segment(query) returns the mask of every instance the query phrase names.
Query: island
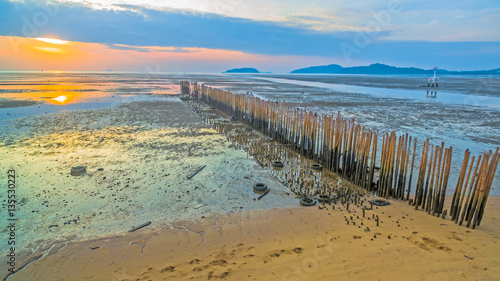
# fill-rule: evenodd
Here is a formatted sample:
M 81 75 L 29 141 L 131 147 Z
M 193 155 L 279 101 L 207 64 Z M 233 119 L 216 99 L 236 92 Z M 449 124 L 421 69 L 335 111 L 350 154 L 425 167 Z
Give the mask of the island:
M 237 68 L 228 70 L 222 73 L 260 73 L 257 69 L 253 68 L 248 68 L 248 67 L 246 68 Z

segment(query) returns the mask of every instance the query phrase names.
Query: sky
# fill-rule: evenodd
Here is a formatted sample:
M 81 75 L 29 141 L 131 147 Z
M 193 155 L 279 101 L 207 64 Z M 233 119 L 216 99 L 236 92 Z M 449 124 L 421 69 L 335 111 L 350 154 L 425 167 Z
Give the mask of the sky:
M 496 0 L 471 1 L 389 0 L 308 0 L 254 0 L 250 1 L 236 0 L 84 0 L 37 0 L 0 0 L 0 70 L 60 70 L 101 71 L 106 70 L 151 72 L 221 72 L 231 68 L 254 67 L 262 71 L 286 73 L 298 68 L 316 65 L 339 64 L 343 66 L 367 65 L 373 63 L 383 63 L 400 67 L 409 66 L 431 69 L 436 66 L 450 70 L 475 70 L 500 68 L 500 2 Z

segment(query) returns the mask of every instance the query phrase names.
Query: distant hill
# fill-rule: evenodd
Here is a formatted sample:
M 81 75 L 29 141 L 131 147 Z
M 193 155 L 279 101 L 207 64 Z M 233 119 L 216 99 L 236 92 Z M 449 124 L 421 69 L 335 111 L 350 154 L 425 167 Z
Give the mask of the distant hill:
M 290 73 L 303 73 L 326 74 L 379 74 L 383 75 L 398 74 L 433 74 L 434 70 L 432 69 L 428 70 L 412 67 L 398 67 L 377 63 L 367 66 L 345 67 L 335 64 L 320 66 L 314 66 L 295 70 Z M 442 69 L 438 69 L 437 74 L 476 75 L 500 75 L 500 68 L 496 69 L 488 70 L 466 71 L 450 71 Z
M 257 69 L 253 68 L 234 68 L 236 69 L 231 69 L 224 72 L 225 73 L 260 73 Z

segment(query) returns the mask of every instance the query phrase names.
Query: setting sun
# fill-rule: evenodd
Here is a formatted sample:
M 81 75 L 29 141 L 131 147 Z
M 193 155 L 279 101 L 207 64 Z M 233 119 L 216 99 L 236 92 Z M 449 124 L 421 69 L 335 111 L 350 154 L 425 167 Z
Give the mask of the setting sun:
M 68 41 L 52 38 L 48 38 L 36 37 L 38 38 L 34 38 L 34 39 L 45 42 L 55 44 L 67 44 L 70 42 Z

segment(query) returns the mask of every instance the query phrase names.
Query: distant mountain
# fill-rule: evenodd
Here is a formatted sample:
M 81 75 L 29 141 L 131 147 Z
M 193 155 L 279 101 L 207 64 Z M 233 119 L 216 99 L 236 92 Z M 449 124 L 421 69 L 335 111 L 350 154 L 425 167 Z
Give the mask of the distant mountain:
M 428 70 L 412 67 L 398 67 L 377 63 L 367 66 L 345 67 L 335 64 L 323 66 L 314 66 L 295 70 L 290 73 L 303 73 L 326 74 L 379 74 L 383 75 L 398 74 L 433 74 L 434 70 L 432 69 Z M 437 74 L 462 75 L 500 75 L 500 68 L 496 69 L 488 70 L 466 71 L 450 71 L 442 69 L 438 69 Z
M 332 65 L 317 66 L 313 66 L 292 71 L 291 73 L 340 73 L 341 70 L 344 69 L 342 66 L 335 64 L 330 64 Z
M 234 68 L 236 69 L 231 69 L 224 72 L 225 73 L 260 73 L 257 69 L 253 68 Z

